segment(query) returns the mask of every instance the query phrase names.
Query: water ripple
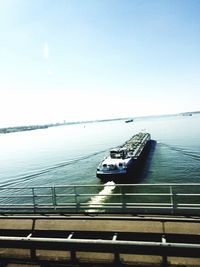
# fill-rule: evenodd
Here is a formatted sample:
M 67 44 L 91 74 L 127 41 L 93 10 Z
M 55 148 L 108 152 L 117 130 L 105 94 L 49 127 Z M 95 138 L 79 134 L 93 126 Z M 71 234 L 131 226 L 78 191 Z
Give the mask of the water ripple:
M 166 147 L 172 150 L 180 153 L 184 155 L 188 156 L 193 159 L 197 161 L 200 161 L 200 154 L 193 151 L 190 151 L 190 150 L 179 147 L 174 146 L 166 144 L 167 143 L 160 143 L 162 142 L 158 143 L 161 144 L 161 145 Z
M 43 174 L 45 174 L 55 170 L 78 162 L 84 160 L 88 159 L 95 156 L 106 152 L 108 150 L 103 150 L 82 156 L 69 160 L 65 162 L 62 162 L 46 168 L 40 170 L 34 171 L 30 174 L 31 173 L 19 176 L 21 177 L 18 176 L 15 178 L 0 184 L 0 186 L 9 186 L 16 185 L 16 183 L 24 182 L 28 180 L 33 179 Z

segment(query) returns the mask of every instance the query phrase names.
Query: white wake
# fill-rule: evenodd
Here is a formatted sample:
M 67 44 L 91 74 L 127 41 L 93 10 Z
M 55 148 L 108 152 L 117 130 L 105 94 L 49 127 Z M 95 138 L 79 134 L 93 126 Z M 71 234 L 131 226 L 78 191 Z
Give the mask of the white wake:
M 98 211 L 98 208 L 100 208 L 104 205 L 102 205 L 105 201 L 112 193 L 112 192 L 115 188 L 115 183 L 112 181 L 110 181 L 104 184 L 104 188 L 99 192 L 99 194 L 91 198 L 91 199 L 88 204 L 89 204 L 90 209 L 86 211 L 89 212 L 94 212 Z

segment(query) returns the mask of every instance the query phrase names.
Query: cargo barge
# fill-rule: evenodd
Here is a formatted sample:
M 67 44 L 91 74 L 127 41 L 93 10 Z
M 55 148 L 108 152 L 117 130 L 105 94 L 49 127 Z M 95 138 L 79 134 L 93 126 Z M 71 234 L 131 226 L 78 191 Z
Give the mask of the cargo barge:
M 124 121 L 126 122 L 124 123 L 128 123 L 133 122 L 133 119 L 129 119 Z
M 138 164 L 145 150 L 151 139 L 151 137 L 149 133 L 145 133 L 141 132 L 139 133 L 134 135 L 131 139 L 127 141 L 122 145 L 116 148 L 110 150 L 110 154 L 100 163 L 97 169 L 96 174 L 97 177 L 103 180 L 112 180 L 119 179 L 123 176 L 127 177 L 130 173 L 131 174 L 134 169 Z M 119 181 L 123 183 L 123 180 Z

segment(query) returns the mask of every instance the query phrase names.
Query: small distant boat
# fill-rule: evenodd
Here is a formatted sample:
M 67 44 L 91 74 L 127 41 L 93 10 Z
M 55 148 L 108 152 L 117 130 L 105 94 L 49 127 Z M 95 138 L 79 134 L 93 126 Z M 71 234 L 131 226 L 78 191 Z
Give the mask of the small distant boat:
M 182 116 L 192 116 L 192 113 L 183 113 Z
M 122 176 L 126 176 L 135 168 L 140 160 L 141 159 L 146 147 L 150 141 L 151 137 L 149 133 L 145 133 L 141 132 L 139 133 L 134 135 L 131 139 L 127 141 L 122 145 L 116 148 L 110 150 L 110 155 L 107 156 L 99 165 L 96 173 L 97 177 L 103 180 L 113 180 L 121 178 Z M 123 183 L 123 178 L 122 181 Z
M 124 121 L 126 122 L 124 123 L 128 123 L 133 122 L 133 119 L 129 119 Z

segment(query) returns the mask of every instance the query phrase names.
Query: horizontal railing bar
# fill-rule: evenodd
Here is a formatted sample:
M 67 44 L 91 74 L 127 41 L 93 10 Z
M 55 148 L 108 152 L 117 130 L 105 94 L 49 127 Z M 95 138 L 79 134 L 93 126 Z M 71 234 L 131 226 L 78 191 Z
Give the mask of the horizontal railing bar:
M 0 194 L 0 198 L 11 198 L 9 199 L 14 198 L 20 198 L 18 197 L 23 198 L 21 197 L 28 198 L 33 198 L 33 195 L 22 195 L 14 196 L 12 195 L 8 196 L 10 195 L 2 196 Z M 52 197 L 52 195 L 38 195 L 40 196 L 35 195 L 34 197 Z
M 200 249 L 200 244 L 192 243 L 170 243 L 166 242 L 166 243 L 162 242 L 142 241 L 118 240 L 108 240 L 100 239 L 102 240 L 96 239 L 90 239 L 60 238 L 35 237 L 11 236 L 0 236 L 0 242 L 5 241 L 10 242 L 10 246 L 12 247 L 12 243 L 18 241 L 18 244 L 26 243 L 28 244 L 33 243 L 42 243 L 46 242 L 49 246 L 50 242 L 53 245 L 58 243 L 63 244 L 71 244 L 75 245 L 76 243 L 79 247 L 80 244 L 84 244 L 89 245 L 87 244 L 100 245 L 111 245 L 112 249 L 114 250 L 118 248 L 118 246 L 122 245 L 124 249 L 124 247 L 132 246 L 149 247 L 156 247 L 160 248 L 162 247 L 166 249 L 167 248 L 172 248 Z M 117 247 L 113 247 L 113 245 L 115 246 Z M 124 250 L 123 253 L 125 253 Z
M 0 195 L 0 198 L 19 198 L 19 196 L 13 195 L 8 195 L 4 196 Z M 20 195 L 20 199 L 21 197 L 28 198 L 33 198 L 33 196 L 31 195 Z
M 170 203 L 126 203 L 126 206 L 144 206 L 142 205 L 149 206 L 174 206 Z
M 69 196 L 73 197 L 77 195 L 80 195 L 78 194 L 72 193 L 60 194 L 56 193 L 55 196 L 58 197 L 64 197 Z M 98 194 L 93 194 L 96 195 Z
M 126 196 L 171 196 L 174 194 L 168 193 L 122 193 L 124 194 L 116 193 L 112 193 L 112 196 L 123 196 L 121 195 Z M 74 196 L 97 196 L 98 194 L 82 193 L 80 194 L 74 194 Z M 110 194 L 101 194 L 101 196 L 110 196 Z M 59 196 L 58 194 L 55 196 Z
M 170 203 L 126 203 L 126 207 L 144 206 L 148 206 L 152 207 L 153 206 L 157 207 L 168 206 L 174 206 Z M 25 203 L 27 204 L 0 204 L 0 207 L 11 207 L 9 206 L 16 207 L 21 207 L 28 206 L 37 207 L 46 206 L 46 205 L 54 207 L 54 206 L 56 206 L 51 203 L 44 203 L 34 204 L 36 205 Z M 116 206 L 121 208 L 122 204 L 123 203 L 105 203 L 104 205 L 96 203 L 79 203 L 79 207 L 84 207 L 99 206 L 104 207 L 112 205 L 112 206 Z M 200 205 L 198 204 L 179 204 L 178 203 L 177 208 L 180 207 L 200 207 Z M 60 203 L 56 205 L 57 207 L 60 206 L 72 206 L 77 207 L 77 204 L 75 203 Z
M 49 203 L 38 204 L 34 204 L 36 205 L 29 203 L 31 204 L 0 204 L 0 208 L 9 207 L 22 207 L 22 208 L 26 206 L 37 207 L 35 208 L 39 207 L 48 206 L 46 205 L 50 206 L 54 207 L 55 206 L 51 203 L 47 204 Z M 59 204 L 61 205 L 55 205 L 58 206 L 67 206 L 65 207 L 69 206 L 73 206 L 76 207 L 77 205 L 76 203 L 72 204 L 71 203 L 63 205 Z
M 135 206 L 137 207 L 126 207 L 127 211 L 129 212 L 133 211 L 132 212 L 138 211 L 136 212 L 143 211 L 141 212 L 147 211 L 151 211 L 156 210 L 165 211 L 169 210 L 172 211 L 173 209 L 173 207 L 163 207 L 151 206 L 153 207 L 139 206 L 141 207 Z M 120 211 L 121 213 L 121 207 L 112 206 L 102 207 L 97 206 L 93 206 L 91 207 L 79 207 L 78 210 L 84 212 L 91 211 L 89 210 L 101 211 L 101 210 L 105 211 L 112 210 L 114 213 L 115 209 L 118 213 Z M 69 206 L 65 207 L 61 206 L 39 206 L 38 208 L 37 206 L 38 212 L 42 212 L 39 210 L 53 210 L 51 211 L 58 210 L 65 210 L 66 212 L 70 210 L 72 210 L 77 211 L 77 210 L 76 206 Z M 9 211 L 9 210 L 16 211 L 21 211 L 32 210 L 32 211 L 36 208 L 33 206 L 26 206 L 22 208 L 23 207 L 10 206 L 12 207 L 1 207 L 0 210 Z M 188 207 L 184 208 L 177 208 L 176 211 L 200 211 L 200 208 L 191 207 Z
M 18 207 L 22 208 L 27 206 L 36 207 L 42 207 L 46 206 L 57 207 L 61 206 L 64 207 L 72 206 L 77 207 L 77 204 L 57 204 L 56 206 L 51 203 L 44 203 L 42 204 L 34 204 L 36 205 L 30 204 L 2 204 L 1 203 L 0 208 L 9 207 Z M 81 203 L 80 202 L 79 207 L 89 207 L 98 206 L 103 208 L 109 206 L 115 206 L 121 208 L 122 206 L 121 204 L 109 203 L 104 204 L 106 205 L 98 204 L 99 203 L 87 204 Z M 142 204 L 127 204 L 126 207 L 130 207 L 143 206 L 147 208 L 149 208 L 153 206 L 164 207 L 164 206 L 168 206 L 172 207 L 173 205 L 170 204 L 160 205 L 156 203 L 151 205 L 147 205 L 140 203 Z M 193 207 L 192 204 L 191 206 L 187 206 L 189 207 Z
M 178 202 L 177 206 L 199 206 L 200 208 L 200 204 L 190 203 L 181 203 L 179 204 Z
M 79 184 L 71 185 L 73 184 L 65 185 L 61 185 L 53 186 L 53 188 L 62 188 L 60 189 L 68 188 L 72 188 L 77 187 L 75 188 L 82 187 L 105 187 L 114 186 L 112 185 L 119 187 L 123 186 L 124 187 L 144 187 L 142 186 L 154 187 L 158 186 L 160 187 L 167 186 L 171 186 L 175 187 L 180 186 L 200 186 L 200 183 L 178 183 L 180 184 L 174 183 L 163 183 L 159 184 L 110 184 L 104 185 L 106 184 L 92 184 L 84 185 L 86 184 L 78 185 Z M 23 189 L 42 189 L 42 188 L 51 190 L 52 187 L 50 186 L 43 186 L 25 187 L 1 187 L 0 185 L 0 190 L 4 190 Z
M 75 202 L 65 202 L 63 203 L 61 202 L 56 204 L 57 206 L 62 205 L 77 205 L 77 203 Z M 80 204 L 81 204 L 81 203 L 80 202 Z M 53 205 L 53 204 L 52 203 L 52 205 Z
M 147 184 L 149 183 L 139 184 L 122 184 L 116 183 L 118 184 L 106 184 L 106 187 L 107 186 L 114 186 L 112 185 L 121 186 L 129 186 L 127 187 L 134 186 L 177 186 L 181 185 L 179 186 L 185 185 L 183 186 L 194 185 L 200 185 L 200 183 L 156 183 L 150 184 L 152 183 Z M 105 186 L 105 184 L 70 184 L 68 185 L 56 185 L 57 188 L 70 187 L 68 186 L 73 187 L 75 186 L 80 187 L 88 187 L 86 186 L 90 187 L 94 187 L 92 186 L 99 187 L 103 187 Z M 38 186 L 36 187 L 40 187 L 42 186 Z
M 31 204 L 23 204 L 25 205 L 21 204 L 8 204 L 2 205 L 1 203 L 0 208 L 9 207 L 18 207 L 22 208 L 28 206 L 29 208 L 29 206 L 37 208 L 40 207 L 48 206 L 51 207 L 49 206 L 54 207 L 58 207 L 60 206 L 65 207 L 72 206 L 77 207 L 77 204 L 73 204 L 61 205 L 56 205 L 56 206 L 51 203 L 50 204 L 46 203 L 42 204 L 38 204 L 40 205 L 36 204 L 35 205 Z
M 171 196 L 167 194 L 161 195 L 163 194 L 141 194 L 138 196 Z M 76 194 L 78 195 L 70 195 L 71 197 L 78 196 L 98 196 L 98 194 L 80 194 L 82 195 Z M 19 198 L 19 196 L 0 196 L 0 198 L 4 198 L 4 199 L 8 198 L 12 199 L 13 198 Z M 52 195 L 35 195 L 34 197 L 39 197 L 43 198 L 44 197 L 52 197 Z M 20 195 L 20 199 L 21 197 L 28 198 L 33 198 L 33 197 L 32 195 Z M 108 194 L 102 194 L 101 197 L 104 196 L 111 196 Z M 62 196 L 58 196 L 58 195 L 55 197 L 65 197 L 69 195 Z M 114 194 L 112 194 L 112 196 L 117 196 Z M 131 196 L 135 196 L 134 194 L 132 195 L 128 195 Z M 118 195 L 121 196 L 123 195 Z
M 26 206 L 34 206 L 32 203 L 20 204 L 13 203 L 15 204 L 11 203 L 8 203 L 4 204 L 0 204 L 0 208 L 2 208 L 6 207 L 15 206 L 22 207 L 22 208 Z
M 174 207 L 171 205 L 167 205 L 162 207 L 163 206 L 158 206 L 154 205 L 150 206 L 141 205 L 139 206 L 135 205 L 137 206 L 131 205 L 127 205 L 126 208 L 133 209 L 138 208 L 142 208 L 149 209 L 156 208 L 163 209 L 170 208 Z M 104 206 L 102 206 L 97 204 L 95 205 L 96 204 L 88 206 L 86 205 L 82 205 L 78 207 L 83 208 L 91 208 L 98 207 L 102 209 L 107 209 L 105 208 L 111 207 L 119 209 L 123 208 L 120 206 L 122 205 L 116 206 L 118 205 L 110 205 L 112 204 Z
M 54 205 L 51 203 L 44 203 L 36 204 L 34 205 L 30 203 L 31 204 L 0 204 L 0 208 L 5 207 L 23 207 L 27 206 L 36 207 L 50 206 L 54 207 L 54 206 L 58 207 L 60 206 L 65 207 L 72 206 L 77 207 L 77 204 L 75 203 L 60 203 L 56 205 Z M 170 203 L 126 203 L 126 207 L 130 207 L 143 206 L 147 208 L 149 207 L 156 206 L 160 207 L 164 206 L 168 206 L 170 207 L 174 206 Z M 110 205 L 119 207 L 120 208 L 121 208 L 123 203 L 104 203 L 104 205 L 96 203 L 79 203 L 79 207 L 88 207 L 99 206 L 103 208 Z M 179 204 L 178 203 L 177 208 L 188 207 L 195 207 L 200 208 L 200 204 Z
M 99 195 L 97 194 L 99 193 L 94 194 L 96 193 L 80 193 L 74 194 L 76 193 L 72 194 L 65 194 L 59 195 L 61 194 L 56 194 L 56 197 L 60 197 L 73 196 L 71 197 L 78 196 L 91 196 L 91 197 Z M 110 194 L 101 194 L 101 196 L 110 196 Z M 112 195 L 114 195 L 113 193 Z
M 125 193 L 120 195 L 129 196 L 171 196 L 174 194 L 170 193 Z
M 197 194 L 191 193 L 192 194 L 188 193 L 176 193 L 176 196 L 200 196 L 200 193 L 195 193 Z
M 170 205 L 171 206 L 173 205 L 170 203 L 126 203 L 126 207 L 127 205 L 132 206 L 130 205 L 134 206 L 143 205 L 150 206 L 155 205 L 162 206 L 166 205 L 165 206 L 169 205 L 168 206 Z M 121 207 L 123 203 L 113 203 L 115 202 L 111 203 L 113 202 L 107 203 L 109 202 L 102 204 L 104 205 L 97 203 L 93 202 L 95 203 L 80 203 L 80 207 L 82 205 L 86 206 L 84 205 L 99 205 L 103 206 L 110 205 L 115 205 L 115 206 L 117 205 Z
M 0 207 L 11 206 L 29 206 L 31 205 L 36 207 L 41 206 L 47 205 L 52 206 L 77 206 L 77 203 L 73 202 L 73 203 L 68 202 L 66 203 L 60 203 L 55 205 L 51 203 L 39 203 L 35 204 L 35 205 L 31 203 L 21 204 L 10 203 L 0 204 Z M 126 206 L 145 206 L 143 205 L 150 206 L 173 206 L 173 204 L 169 203 L 126 203 Z M 111 203 L 104 203 L 103 205 L 98 203 L 78 203 L 78 205 L 82 207 L 83 206 L 88 206 L 98 205 L 104 207 L 105 207 L 108 205 L 118 206 L 121 207 L 123 203 L 115 203 L 109 202 Z M 177 204 L 177 207 L 191 207 L 193 206 L 200 207 L 200 204 Z
M 63 208 L 65 207 L 59 206 L 55 206 L 57 207 L 51 206 L 39 206 L 41 207 L 37 207 L 38 211 L 42 210 L 40 209 L 45 210 L 49 209 L 53 210 L 56 209 L 56 210 L 60 209 L 64 210 L 62 209 L 69 210 L 76 210 L 76 206 L 72 207 L 71 206 L 69 207 Z M 32 210 L 36 207 L 32 206 L 28 206 L 21 208 L 23 207 L 14 207 L 12 206 L 8 208 L 0 208 L 0 210 L 20 210 L 18 211 L 30 210 L 30 209 Z M 82 209 L 81 207 L 80 209 Z
M 43 195 L 39 195 L 35 194 L 34 197 L 52 197 L 52 194 L 46 195 L 48 194 Z M 32 195 L 32 197 L 33 197 L 33 196 Z
M 200 208 L 198 207 L 194 207 L 190 206 L 192 207 L 177 207 L 176 211 L 177 210 L 186 211 L 190 210 L 189 211 L 193 210 L 198 211 L 200 211 Z
M 178 222 L 187 222 L 200 223 L 200 217 L 191 217 L 183 216 L 177 217 L 172 217 L 168 215 L 162 216 L 153 216 L 149 215 L 145 216 L 144 214 L 141 218 L 141 216 L 126 215 L 126 216 L 122 215 L 118 215 L 118 216 L 110 214 L 111 215 L 105 214 L 107 215 L 101 214 L 97 214 L 99 215 L 91 216 L 87 217 L 87 220 L 106 220 L 110 219 L 114 221 L 116 220 L 125 221 L 139 221 L 137 222 L 144 221 L 156 221 L 163 222 L 167 221 Z M 46 214 L 36 214 L 28 215 L 24 214 L 10 215 L 4 215 L 0 214 L 0 219 L 5 219 L 5 218 L 9 220 L 18 219 L 45 219 L 45 221 L 47 217 Z M 48 215 L 49 220 L 50 219 L 69 220 L 73 219 L 75 220 L 86 219 L 84 214 L 68 214 L 64 213 L 62 214 L 56 214 Z
M 12 207 L 10 206 L 15 207 L 23 207 L 21 208 L 28 206 L 36 207 L 48 205 L 48 204 L 43 203 L 45 204 L 38 204 L 40 205 L 36 204 L 35 205 L 30 203 L 31 204 L 26 203 L 28 204 L 0 204 L 0 208 L 5 207 Z M 50 206 L 54 206 L 51 202 L 49 205 Z
M 168 193 L 127 193 L 121 194 L 117 193 L 113 193 L 112 196 L 147 196 L 171 196 L 174 194 Z M 63 197 L 72 196 L 70 197 L 79 196 L 98 196 L 98 194 L 82 193 L 78 194 L 57 194 L 54 196 L 59 197 Z M 200 194 L 182 194 L 177 193 L 176 196 L 200 196 Z M 0 198 L 19 198 L 19 196 L 8 195 L 4 196 L 0 195 Z M 34 197 L 52 197 L 52 194 L 39 195 L 35 194 Z M 33 195 L 20 195 L 20 197 L 29 198 L 33 198 Z M 101 194 L 101 196 L 110 196 L 110 194 Z
M 177 210 L 185 211 L 196 210 L 196 211 L 200 210 L 200 207 L 192 206 L 183 206 L 181 207 L 177 207 L 176 210 L 179 211 Z M 184 216 L 184 213 L 183 214 Z

